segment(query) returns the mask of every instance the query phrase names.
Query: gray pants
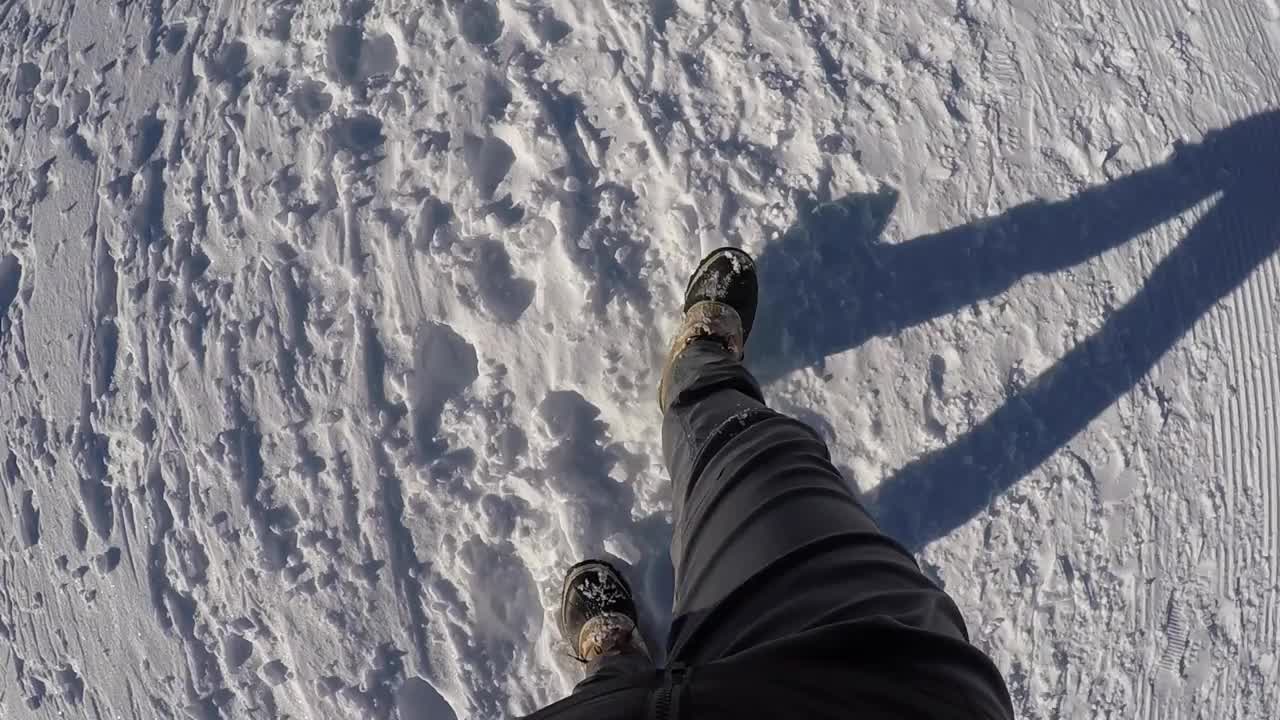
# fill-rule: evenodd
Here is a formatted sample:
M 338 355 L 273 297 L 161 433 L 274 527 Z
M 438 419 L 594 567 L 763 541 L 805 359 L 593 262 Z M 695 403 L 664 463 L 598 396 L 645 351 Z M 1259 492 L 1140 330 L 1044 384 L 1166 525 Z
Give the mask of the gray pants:
M 719 709 L 731 706 L 747 687 L 782 683 L 797 670 L 848 693 L 848 700 L 814 699 L 799 686 L 774 688 L 763 702 L 794 694 L 781 708 L 791 714 L 806 706 L 815 718 L 828 710 L 842 717 L 854 706 L 867 710 L 865 717 L 879 717 L 871 706 L 879 702 L 900 717 L 969 708 L 964 717 L 1006 717 L 1012 714 L 1004 683 L 988 659 L 970 645 L 962 617 L 952 600 L 920 571 L 911 554 L 881 532 L 830 461 L 825 443 L 807 425 L 766 408 L 758 384 L 744 367 L 713 341 L 699 340 L 676 360 L 663 428 L 664 455 L 672 479 L 675 523 L 671 552 L 675 570 L 674 618 L 668 637 L 668 660 L 705 700 L 720 686 L 738 688 L 715 703 Z M 574 695 L 613 691 L 619 703 L 628 694 L 615 691 L 635 677 L 635 684 L 671 683 L 670 674 L 656 671 L 643 656 L 619 655 L 595 659 Z M 913 698 L 882 697 L 896 683 Z M 655 716 L 638 705 L 636 714 L 611 707 L 621 717 Z M 934 690 L 922 696 L 912 688 L 919 683 Z M 744 710 L 762 710 L 759 698 Z M 706 690 L 697 690 L 699 674 Z

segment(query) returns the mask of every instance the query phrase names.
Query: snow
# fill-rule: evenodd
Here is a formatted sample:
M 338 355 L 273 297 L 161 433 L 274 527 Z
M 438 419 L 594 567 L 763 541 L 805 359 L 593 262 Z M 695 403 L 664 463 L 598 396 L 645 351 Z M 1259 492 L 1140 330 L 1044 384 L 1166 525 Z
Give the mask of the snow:
M 0 0 L 0 376 L 0 575 L 0 716 L 7 718 L 487 718 L 529 712 L 568 693 L 580 671 L 557 636 L 555 609 L 564 568 L 589 555 L 624 560 L 655 649 L 670 612 L 670 497 L 660 457 L 656 388 L 686 278 L 706 250 L 732 243 L 760 258 L 763 302 L 747 355 L 774 406 L 815 425 L 849 480 L 961 604 L 975 640 L 1007 673 L 1019 717 L 1268 718 L 1280 704 L 1280 425 L 1280 215 L 1280 6 L 1273 0 L 1138 2 L 791 0 L 350 0 L 242 2 Z

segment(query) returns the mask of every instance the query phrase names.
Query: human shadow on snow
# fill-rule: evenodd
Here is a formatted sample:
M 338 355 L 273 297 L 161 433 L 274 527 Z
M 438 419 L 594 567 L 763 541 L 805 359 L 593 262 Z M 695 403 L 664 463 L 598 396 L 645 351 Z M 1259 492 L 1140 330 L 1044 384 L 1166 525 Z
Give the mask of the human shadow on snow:
M 1061 202 L 1030 201 L 1003 214 L 895 245 L 876 242 L 898 200 L 893 190 L 801 206 L 801 221 L 765 250 L 759 260 L 764 304 L 748 349 L 749 363 L 765 383 L 796 369 L 821 363 L 829 356 L 1000 294 L 1026 274 L 1061 271 L 1115 247 L 1221 193 L 1174 249 L 1155 267 L 1134 299 L 1111 313 L 1101 328 L 1007 400 L 1000 408 L 950 445 L 916 459 L 882 483 L 871 503 L 885 530 L 915 551 L 946 535 L 984 510 L 989 503 L 1055 452 L 1140 380 L 1201 316 L 1237 287 L 1280 246 L 1280 112 L 1270 111 L 1209 133 L 1201 144 L 1180 146 L 1168 162 L 1084 191 Z

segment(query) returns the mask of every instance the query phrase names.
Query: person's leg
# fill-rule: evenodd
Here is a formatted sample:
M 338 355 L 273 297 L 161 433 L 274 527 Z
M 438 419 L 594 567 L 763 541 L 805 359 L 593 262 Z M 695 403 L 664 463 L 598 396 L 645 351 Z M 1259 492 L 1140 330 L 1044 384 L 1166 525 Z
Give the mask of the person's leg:
M 714 253 L 698 268 L 686 294 L 686 315 L 664 372 L 659 401 L 662 407 L 664 455 L 673 484 L 674 530 L 671 552 L 677 580 L 667 657 L 677 664 L 698 666 L 731 658 L 755 658 L 747 664 L 769 677 L 832 677 L 837 685 L 878 662 L 892 675 L 938 683 L 969 703 L 1008 710 L 1007 691 L 990 661 L 969 645 L 964 621 L 952 600 L 921 572 L 910 552 L 882 533 L 833 464 L 824 441 L 807 425 L 767 408 L 758 384 L 742 363 L 742 350 L 755 309 L 754 269 L 749 259 L 717 260 Z M 781 665 L 810 663 L 799 675 L 788 675 Z
M 586 663 L 584 679 L 575 686 L 574 692 L 578 693 L 600 683 L 630 675 L 654 672 L 654 663 L 646 653 L 638 649 L 629 646 L 622 650 L 599 656 Z
M 819 619 L 834 622 L 845 617 L 874 614 L 896 616 L 908 624 L 965 640 L 964 623 L 951 601 L 921 573 L 911 555 L 881 532 L 829 459 L 825 443 L 806 425 L 766 408 L 758 385 L 741 362 L 714 339 L 696 340 L 673 361 L 663 430 L 664 452 L 673 483 L 675 524 L 672 548 L 676 585 L 670 653 L 683 662 L 701 662 L 812 626 Z M 742 597 L 730 598 L 740 587 L 751 590 Z

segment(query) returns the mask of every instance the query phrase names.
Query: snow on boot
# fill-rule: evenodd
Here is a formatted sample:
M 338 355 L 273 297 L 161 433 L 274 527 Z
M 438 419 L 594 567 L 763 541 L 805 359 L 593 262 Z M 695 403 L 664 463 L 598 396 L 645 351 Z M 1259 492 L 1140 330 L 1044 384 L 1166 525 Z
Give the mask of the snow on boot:
M 632 651 L 651 657 L 638 630 L 638 615 L 630 588 L 619 572 L 608 563 L 596 560 L 588 560 L 573 566 L 568 572 L 563 585 L 560 624 L 562 636 L 572 649 L 574 659 L 585 662 L 602 655 Z
M 705 257 L 691 276 L 686 289 L 683 310 L 687 313 L 698 303 L 709 301 L 722 303 L 734 309 L 742 321 L 744 340 L 750 333 L 754 322 L 758 298 L 758 282 L 755 262 L 751 256 L 744 251 L 731 247 L 723 247 L 712 252 Z
M 704 258 L 689 280 L 683 306 L 684 318 L 669 351 L 659 388 L 659 407 L 665 412 L 669 401 L 666 391 L 675 359 L 694 341 L 700 338 L 709 338 L 719 341 L 725 349 L 739 359 L 743 358 L 746 342 L 754 322 L 758 299 L 758 279 L 754 260 L 745 252 L 735 248 L 725 247 L 714 251 Z

